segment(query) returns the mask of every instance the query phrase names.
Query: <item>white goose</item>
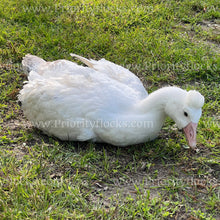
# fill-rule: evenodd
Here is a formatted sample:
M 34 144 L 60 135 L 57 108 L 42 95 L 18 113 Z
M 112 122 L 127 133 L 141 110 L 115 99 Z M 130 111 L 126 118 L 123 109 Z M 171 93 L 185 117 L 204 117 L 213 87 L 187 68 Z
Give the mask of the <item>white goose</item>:
M 144 142 L 155 139 L 158 135 L 167 116 L 171 117 L 176 123 L 179 129 L 183 129 L 190 147 L 195 149 L 196 145 L 196 134 L 197 124 L 201 116 L 204 98 L 199 92 L 192 90 L 188 92 L 177 87 L 164 87 L 148 95 L 140 80 L 132 73 L 128 70 L 104 59 L 98 61 L 90 60 L 74 54 L 70 54 L 85 63 L 88 67 L 81 66 L 73 62 L 65 60 L 59 60 L 52 62 L 48 62 L 36 56 L 30 55 L 26 55 L 22 61 L 23 67 L 28 71 L 28 80 L 20 92 L 19 96 L 25 116 L 37 127 L 49 135 L 55 136 L 62 140 L 106 142 L 118 146 L 125 146 Z

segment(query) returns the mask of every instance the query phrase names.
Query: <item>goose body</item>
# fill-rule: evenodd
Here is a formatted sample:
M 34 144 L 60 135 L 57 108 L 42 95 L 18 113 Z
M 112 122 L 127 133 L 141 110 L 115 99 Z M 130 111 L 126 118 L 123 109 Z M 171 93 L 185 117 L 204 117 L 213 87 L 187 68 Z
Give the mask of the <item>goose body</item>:
M 87 67 L 79 65 L 73 62 L 65 60 L 59 60 L 52 62 L 48 62 L 36 56 L 30 55 L 26 55 L 22 62 L 23 66 L 26 71 L 28 76 L 28 80 L 20 92 L 19 96 L 25 116 L 30 120 L 33 125 L 46 133 L 57 137 L 62 140 L 104 142 L 119 146 L 125 146 L 144 142 L 155 139 L 158 135 L 163 125 L 165 119 L 168 115 L 174 120 L 179 128 L 183 128 L 190 146 L 195 149 L 196 139 L 196 127 L 201 115 L 201 111 L 204 101 L 203 95 L 196 91 L 190 91 L 188 92 L 177 87 L 164 87 L 148 95 L 140 79 L 128 70 L 122 67 L 104 59 L 97 61 L 93 60 L 89 60 L 78 55 L 72 54 L 86 64 Z

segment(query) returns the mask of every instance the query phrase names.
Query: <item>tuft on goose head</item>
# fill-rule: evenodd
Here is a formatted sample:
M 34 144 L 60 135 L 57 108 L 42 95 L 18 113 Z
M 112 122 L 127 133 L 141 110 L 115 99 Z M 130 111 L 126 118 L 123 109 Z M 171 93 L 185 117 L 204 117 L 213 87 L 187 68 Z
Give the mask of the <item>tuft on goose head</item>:
M 174 120 L 177 125 L 179 129 L 183 129 L 184 132 L 189 146 L 194 150 L 195 150 L 196 146 L 196 138 L 197 126 L 202 113 L 202 107 L 204 104 L 204 97 L 198 92 L 194 90 L 191 90 L 185 93 L 184 94 L 184 95 L 177 99 L 174 99 L 168 102 L 165 109 L 166 114 Z

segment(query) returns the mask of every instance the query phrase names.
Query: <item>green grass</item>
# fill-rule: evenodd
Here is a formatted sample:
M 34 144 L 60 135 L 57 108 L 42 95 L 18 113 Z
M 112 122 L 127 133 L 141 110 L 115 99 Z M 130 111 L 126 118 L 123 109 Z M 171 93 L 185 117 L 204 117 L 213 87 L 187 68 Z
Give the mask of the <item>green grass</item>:
M 220 219 L 220 190 L 219 186 L 220 166 L 220 75 L 220 43 L 219 32 L 220 21 L 219 0 L 200 1 L 144 1 L 140 0 L 118 1 L 62 1 L 26 1 L 3 0 L 0 4 L 0 159 L 0 219 Z M 63 142 L 46 136 L 31 126 L 25 118 L 17 102 L 17 95 L 26 79 L 20 64 L 23 56 L 28 52 L 50 60 L 63 58 L 70 59 L 70 52 L 96 59 L 104 58 L 128 68 L 140 77 L 149 92 L 153 91 L 165 85 L 177 85 L 186 89 L 196 89 L 205 96 L 203 114 L 198 127 L 198 153 L 194 154 L 185 149 L 186 142 L 182 133 L 178 131 L 172 121 L 168 119 L 158 139 L 149 143 L 123 148 L 102 144 Z

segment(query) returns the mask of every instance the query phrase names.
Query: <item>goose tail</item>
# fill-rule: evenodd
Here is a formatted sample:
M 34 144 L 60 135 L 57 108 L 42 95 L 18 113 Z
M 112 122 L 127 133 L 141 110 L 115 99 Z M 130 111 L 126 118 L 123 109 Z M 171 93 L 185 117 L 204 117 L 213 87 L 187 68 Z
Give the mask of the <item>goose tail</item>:
M 46 63 L 46 61 L 41 58 L 38 57 L 30 54 L 27 54 L 27 56 L 26 54 L 24 58 L 23 56 L 22 64 L 24 72 L 25 72 L 28 76 L 30 71 L 35 71 L 37 72 L 40 66 Z

